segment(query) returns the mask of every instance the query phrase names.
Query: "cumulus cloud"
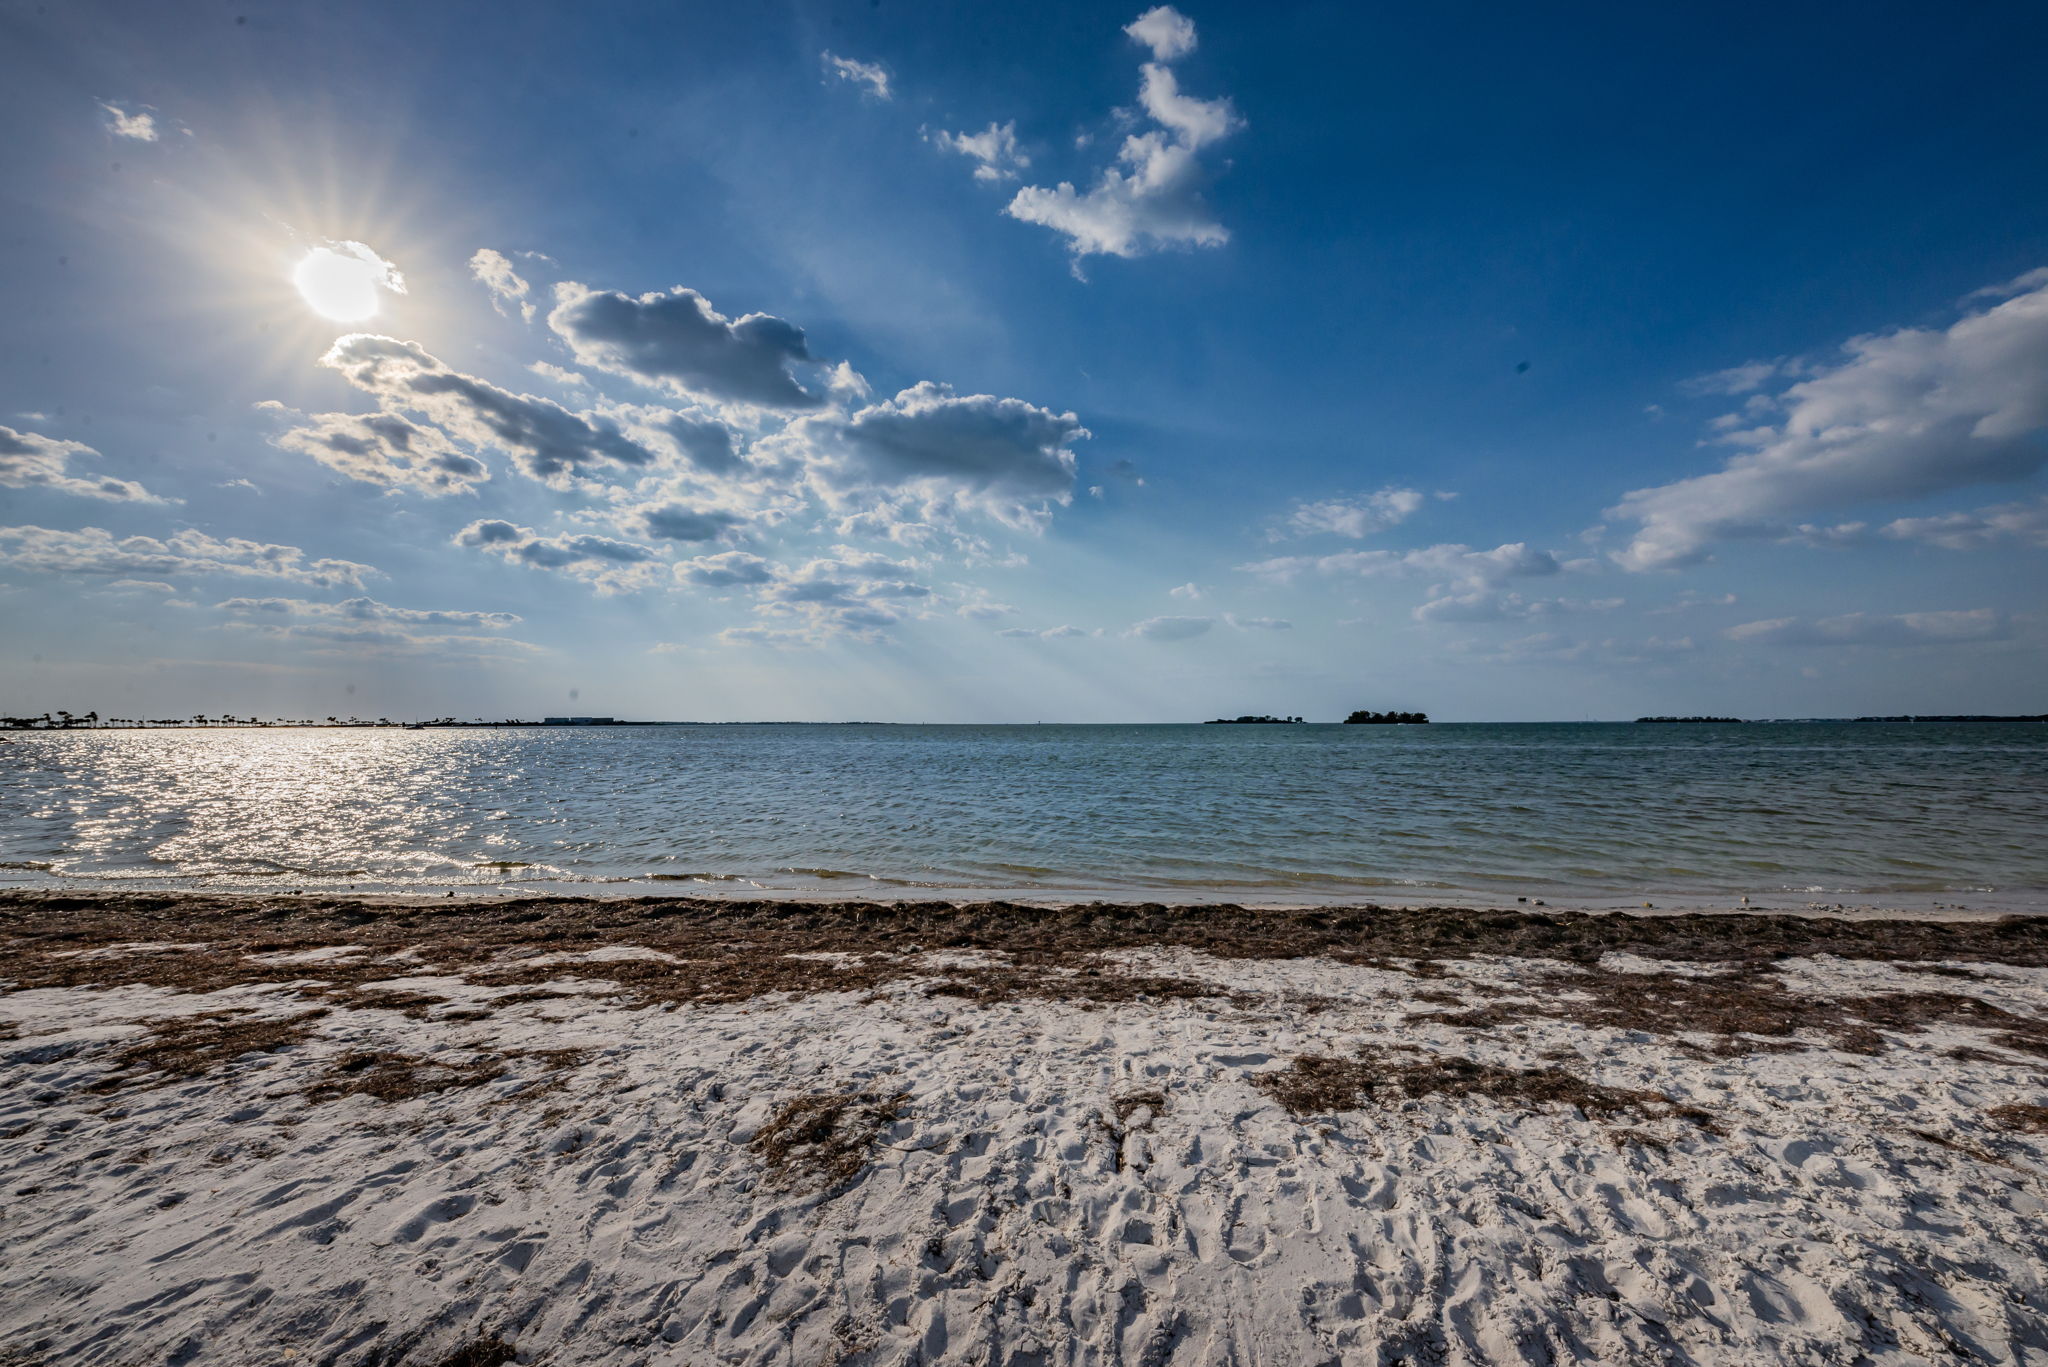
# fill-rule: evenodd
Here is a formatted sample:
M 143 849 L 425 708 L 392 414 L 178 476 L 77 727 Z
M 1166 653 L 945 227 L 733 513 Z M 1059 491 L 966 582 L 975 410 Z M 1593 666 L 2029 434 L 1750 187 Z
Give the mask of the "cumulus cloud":
M 35 488 L 107 501 L 164 504 L 178 501 L 156 496 L 135 482 L 107 477 L 77 477 L 68 472 L 72 458 L 97 459 L 100 453 L 83 443 L 49 437 L 0 425 L 0 486 L 15 488 Z
M 635 297 L 616 292 L 597 291 L 572 281 L 557 284 L 548 326 L 566 341 L 580 363 L 681 394 L 772 409 L 806 409 L 820 407 L 822 398 L 804 389 L 790 372 L 793 365 L 813 361 L 802 328 L 762 312 L 728 320 L 695 290 L 678 287 L 666 293 L 652 292 Z
M 666 419 L 660 428 L 673 442 L 687 462 L 705 473 L 721 476 L 734 474 L 745 468 L 746 462 L 738 452 L 734 430 L 722 422 L 678 413 Z
M 728 509 L 696 505 L 679 501 L 644 506 L 631 511 L 628 518 L 641 534 L 654 539 L 687 542 L 712 542 L 731 536 L 746 524 L 746 517 Z
M 115 103 L 103 102 L 100 107 L 106 114 L 108 131 L 115 136 L 140 142 L 156 142 L 161 137 L 155 114 L 146 107 L 126 108 Z
M 775 579 L 774 566 L 763 557 L 742 551 L 728 551 L 722 553 L 679 562 L 675 567 L 675 576 L 679 582 L 700 587 L 719 588 L 738 588 L 764 585 Z
M 1127 634 L 1138 638 L 1162 641 L 1178 641 L 1187 640 L 1208 633 L 1214 624 L 1214 619 L 1206 616 L 1173 616 L 1169 615 L 1150 618 L 1134 623 Z
M 1770 645 L 1907 647 L 2007 640 L 2013 634 L 2009 620 L 1991 608 L 1888 615 L 1859 613 L 1816 619 L 1793 617 L 1756 621 L 1731 627 L 1724 633 L 1729 639 Z
M 1152 50 L 1155 60 L 1142 65 L 1139 105 L 1155 126 L 1126 135 L 1115 161 L 1085 193 L 1064 180 L 1054 187 L 1022 187 L 1005 210 L 1013 218 L 1046 226 L 1065 237 L 1075 263 L 1095 253 L 1128 258 L 1168 247 L 1218 246 L 1229 240 L 1229 231 L 1218 221 L 1202 195 L 1212 175 L 1199 153 L 1244 125 L 1227 98 L 1204 100 L 1184 94 L 1169 63 L 1195 47 L 1194 25 L 1166 6 L 1149 11 L 1125 30 Z
M 508 257 L 493 249 L 483 247 L 474 253 L 468 263 L 473 276 L 486 287 L 492 297 L 493 305 L 501 312 L 516 308 L 525 320 L 531 321 L 536 307 L 528 299 L 530 289 L 529 282 L 519 275 Z
M 2048 497 L 2030 503 L 2016 502 L 1964 512 L 1896 519 L 1883 527 L 1882 534 L 1890 538 L 1919 541 L 1954 550 L 1978 550 L 2008 539 L 2048 548 Z
M 1290 534 L 1300 536 L 1328 534 L 1360 539 L 1400 524 L 1420 508 L 1426 499 L 1419 491 L 1391 486 L 1360 499 L 1336 499 L 1300 504 L 1290 512 L 1279 535 Z
M 395 413 L 381 412 L 361 415 L 336 414 L 296 415 L 305 425 L 294 427 L 272 438 L 277 447 L 309 456 L 350 478 L 390 489 L 408 488 L 431 495 L 473 491 L 475 485 L 489 478 L 489 470 L 480 460 L 459 450 L 438 427 L 424 426 Z M 292 411 L 272 400 L 256 406 L 282 415 Z
M 1614 558 L 1630 571 L 1674 567 L 1704 560 L 1716 542 L 1737 537 L 1779 537 L 1801 514 L 2027 477 L 2048 463 L 2048 446 L 2039 435 L 2048 425 L 2048 279 L 1991 307 L 1968 314 L 1945 330 L 1908 328 L 1851 339 L 1839 364 L 1814 367 L 1770 402 L 1776 421 L 1731 429 L 1717 440 L 1743 449 L 1718 471 L 1628 493 L 1610 514 L 1640 523 L 1633 541 Z
M 216 574 L 281 579 L 320 588 L 362 587 L 364 578 L 380 573 L 369 565 L 337 559 L 309 558 L 301 548 L 233 538 L 217 538 L 195 530 L 183 530 L 163 539 L 141 536 L 117 537 L 105 528 L 89 527 L 68 532 L 32 526 L 0 527 L 0 563 L 22 569 L 56 573 L 123 576 Z
M 938 598 L 933 589 L 915 578 L 918 563 L 842 546 L 798 565 L 780 565 L 748 552 L 732 551 L 682 562 L 674 569 L 678 582 L 698 587 L 749 591 L 765 624 L 720 634 L 725 640 L 784 645 L 816 644 L 837 637 L 871 641 L 884 639 L 885 630 L 910 615 L 929 616 L 928 604 Z
M 939 131 L 930 136 L 934 145 L 968 156 L 977 162 L 973 175 L 975 179 L 990 182 L 1016 179 L 1019 170 L 1030 167 L 1030 158 L 1021 151 L 1016 135 L 1014 120 L 999 125 L 993 122 L 982 132 L 974 134 Z
M 823 51 L 820 57 L 828 74 L 863 88 L 863 93 L 884 101 L 892 100 L 892 94 L 889 75 L 881 66 L 839 56 L 829 51 Z
M 806 433 L 816 457 L 818 477 L 834 489 L 906 493 L 926 500 L 928 520 L 953 508 L 971 508 L 1018 527 L 1041 527 L 1052 506 L 1071 502 L 1077 461 L 1070 444 L 1090 435 L 1072 412 L 1060 413 L 1013 398 L 957 395 L 947 386 L 926 381 L 898 393 L 893 399 L 858 410 L 844 423 L 817 423 Z
M 647 586 L 657 580 L 657 554 L 652 548 L 590 534 L 568 534 L 546 537 L 529 528 L 494 518 L 471 522 L 453 537 L 454 544 L 479 549 L 529 567 L 560 572 L 593 584 L 602 592 L 616 592 Z
M 1293 629 L 1294 624 L 1291 620 L 1268 617 L 1242 617 L 1232 614 L 1225 614 L 1224 619 L 1227 624 L 1240 630 L 1283 631 Z
M 1136 41 L 1150 48 L 1157 63 L 1169 63 L 1194 51 L 1197 45 L 1197 34 L 1193 22 L 1170 6 L 1160 5 L 1147 11 L 1125 27 L 1124 32 Z
M 320 364 L 339 372 L 358 388 L 375 396 L 388 411 L 409 410 L 422 414 L 457 439 L 473 446 L 495 446 L 509 453 L 525 472 L 539 480 L 559 481 L 601 465 L 643 466 L 654 462 L 653 452 L 626 437 L 609 418 L 580 416 L 547 399 L 513 393 L 450 368 L 416 344 L 374 334 L 343 335 L 320 360 Z

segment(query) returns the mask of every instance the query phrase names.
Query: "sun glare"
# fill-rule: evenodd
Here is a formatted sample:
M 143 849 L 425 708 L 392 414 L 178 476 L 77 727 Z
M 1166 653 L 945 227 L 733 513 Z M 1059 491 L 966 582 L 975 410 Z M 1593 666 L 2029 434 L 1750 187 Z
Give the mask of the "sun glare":
M 382 291 L 405 293 L 402 275 L 370 248 L 359 242 L 339 242 L 312 249 L 294 268 L 291 280 L 307 303 L 318 314 L 337 322 L 354 322 L 370 318 L 379 312 Z

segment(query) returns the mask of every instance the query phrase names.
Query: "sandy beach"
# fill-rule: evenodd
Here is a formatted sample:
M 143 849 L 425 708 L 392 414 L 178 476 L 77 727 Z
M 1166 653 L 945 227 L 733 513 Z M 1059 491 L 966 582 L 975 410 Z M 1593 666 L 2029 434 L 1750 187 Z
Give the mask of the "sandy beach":
M 640 1364 L 2027 1363 L 2048 1354 L 2048 922 L 1343 909 L 1271 910 L 546 900 L 473 902 L 11 893 L 0 905 L 0 1363 Z

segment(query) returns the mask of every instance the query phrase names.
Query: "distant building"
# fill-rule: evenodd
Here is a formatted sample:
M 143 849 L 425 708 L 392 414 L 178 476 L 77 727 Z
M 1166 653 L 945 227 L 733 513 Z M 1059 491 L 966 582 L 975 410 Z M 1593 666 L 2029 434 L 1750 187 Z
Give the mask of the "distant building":
M 612 725 L 618 724 L 614 717 L 545 717 L 542 724 L 552 726 L 579 726 Z

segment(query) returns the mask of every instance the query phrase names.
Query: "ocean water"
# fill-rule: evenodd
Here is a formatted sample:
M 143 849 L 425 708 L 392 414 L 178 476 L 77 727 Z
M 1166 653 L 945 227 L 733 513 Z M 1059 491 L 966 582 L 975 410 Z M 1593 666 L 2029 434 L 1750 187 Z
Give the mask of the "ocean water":
M 1346 900 L 1694 904 L 1831 902 L 2048 909 L 2048 724 L 1784 724 L 1731 726 L 1606 724 L 1370 726 L 687 726 L 590 729 L 122 731 L 10 734 L 0 745 L 0 885 L 257 890 L 674 892 L 695 894 L 988 895 L 1306 902 Z

